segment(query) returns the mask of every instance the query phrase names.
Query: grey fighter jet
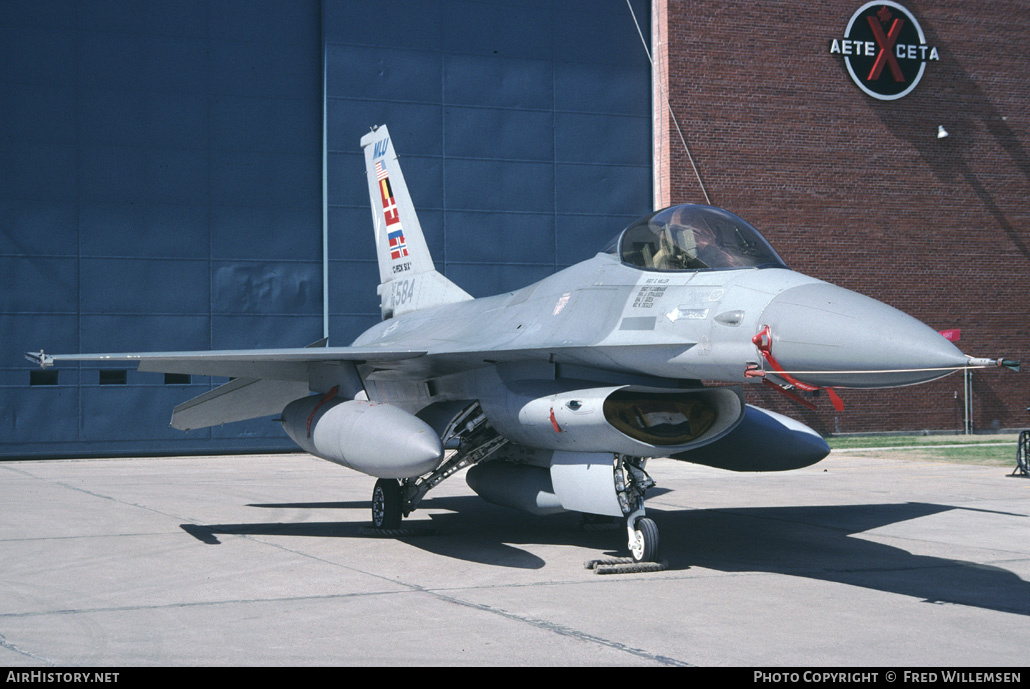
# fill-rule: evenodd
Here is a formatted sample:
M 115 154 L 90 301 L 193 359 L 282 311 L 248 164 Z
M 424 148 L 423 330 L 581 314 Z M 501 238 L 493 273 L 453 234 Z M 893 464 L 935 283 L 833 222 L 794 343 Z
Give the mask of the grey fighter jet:
M 881 302 L 790 270 L 756 229 L 729 211 L 707 206 L 677 204 L 632 223 L 594 257 L 514 292 L 476 300 L 435 269 L 386 126 L 378 127 L 362 138 L 378 255 L 382 320 L 348 346 L 234 351 L 28 356 L 43 367 L 62 361 L 137 362 L 141 371 L 232 377 L 232 381 L 174 409 L 171 426 L 188 430 L 278 413 L 289 437 L 309 453 L 378 478 L 372 497 L 373 524 L 380 529 L 394 530 L 436 484 L 467 466 L 467 484 L 485 500 L 539 514 L 573 511 L 625 519 L 629 549 L 637 562 L 658 561 L 658 528 L 644 511 L 645 492 L 654 484 L 644 469 L 647 458 L 666 457 L 738 471 L 778 471 L 812 465 L 830 450 L 818 433 L 791 418 L 745 404 L 742 389 L 748 382 L 772 385 L 807 404 L 797 392 L 824 389 L 838 406 L 837 388 L 902 386 L 932 380 L 962 367 L 1000 365 L 1001 361 L 969 358 L 932 328 Z

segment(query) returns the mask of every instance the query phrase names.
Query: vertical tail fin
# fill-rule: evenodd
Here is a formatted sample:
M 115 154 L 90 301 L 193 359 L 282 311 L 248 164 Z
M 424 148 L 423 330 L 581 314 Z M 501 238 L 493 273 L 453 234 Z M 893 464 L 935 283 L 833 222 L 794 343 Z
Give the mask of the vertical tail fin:
M 382 124 L 360 139 L 365 157 L 367 179 L 372 209 L 381 282 L 378 292 L 381 297 L 381 308 L 384 319 L 427 307 L 473 299 L 470 295 L 437 271 L 429 251 L 386 126 Z

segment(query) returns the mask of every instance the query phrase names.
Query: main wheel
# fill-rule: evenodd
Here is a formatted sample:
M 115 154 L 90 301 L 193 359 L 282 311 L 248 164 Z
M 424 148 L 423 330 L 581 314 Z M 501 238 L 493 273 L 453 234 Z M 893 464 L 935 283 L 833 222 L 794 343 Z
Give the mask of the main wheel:
M 643 517 L 637 520 L 635 527 L 635 542 L 631 547 L 632 558 L 637 562 L 658 562 L 659 538 L 657 525 L 651 518 Z
M 399 529 L 402 520 L 401 487 L 396 479 L 378 479 L 373 490 L 372 505 L 372 517 L 374 526 L 378 529 Z

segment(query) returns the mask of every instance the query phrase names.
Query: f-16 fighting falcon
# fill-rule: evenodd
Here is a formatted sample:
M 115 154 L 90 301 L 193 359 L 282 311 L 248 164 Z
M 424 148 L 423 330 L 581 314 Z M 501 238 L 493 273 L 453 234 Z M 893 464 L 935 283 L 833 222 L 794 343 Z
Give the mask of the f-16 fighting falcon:
M 658 562 L 659 534 L 656 523 L 645 515 L 644 494 L 654 483 L 644 469 L 647 458 L 666 457 L 736 471 L 781 471 L 812 465 L 830 452 L 821 436 L 800 422 L 744 403 L 743 384 L 769 384 L 805 404 L 798 391 L 823 390 L 838 409 L 843 403 L 836 389 L 905 386 L 932 380 L 964 367 L 1017 365 L 1011 361 L 969 358 L 932 328 L 881 302 L 791 270 L 754 227 L 730 212 L 710 206 L 676 204 L 632 223 L 592 258 L 514 292 L 475 299 L 435 269 L 386 125 L 378 126 L 362 138 L 378 256 L 382 320 L 347 346 L 201 352 L 49 355 L 43 352 L 27 355 L 43 367 L 66 361 L 137 362 L 140 371 L 231 377 L 232 381 L 173 409 L 172 427 L 186 430 L 278 414 L 289 437 L 309 453 L 378 478 L 372 496 L 372 521 L 378 529 L 395 530 L 435 485 L 465 467 L 468 485 L 485 500 L 539 514 L 575 511 L 624 519 L 634 561 Z

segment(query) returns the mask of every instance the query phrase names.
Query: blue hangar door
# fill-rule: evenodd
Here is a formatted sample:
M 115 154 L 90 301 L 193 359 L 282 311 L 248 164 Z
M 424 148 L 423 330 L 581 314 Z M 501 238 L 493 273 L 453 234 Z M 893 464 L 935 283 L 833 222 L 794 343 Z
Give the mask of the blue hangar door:
M 331 344 L 346 344 L 379 319 L 372 226 L 359 139 L 373 124 L 388 124 L 438 269 L 476 297 L 514 289 L 592 255 L 623 226 L 651 210 L 651 72 L 626 3 L 470 1 L 288 0 L 228 6 L 200 4 L 187 11 L 153 3 L 86 4 L 60 21 L 32 5 L 0 8 L 4 39 L 28 52 L 0 73 L 7 101 L 21 104 L 2 114 L 10 138 L 1 142 L 0 203 L 11 220 L 1 224 L 0 263 L 8 276 L 0 307 L 0 455 L 10 457 L 292 449 L 277 423 L 267 419 L 184 433 L 167 428 L 172 406 L 225 381 L 172 377 L 82 365 L 39 374 L 20 358 L 23 351 L 117 351 L 302 346 L 323 335 L 323 268 L 328 276 L 328 329 Z M 643 28 L 649 26 L 649 3 L 633 5 Z

